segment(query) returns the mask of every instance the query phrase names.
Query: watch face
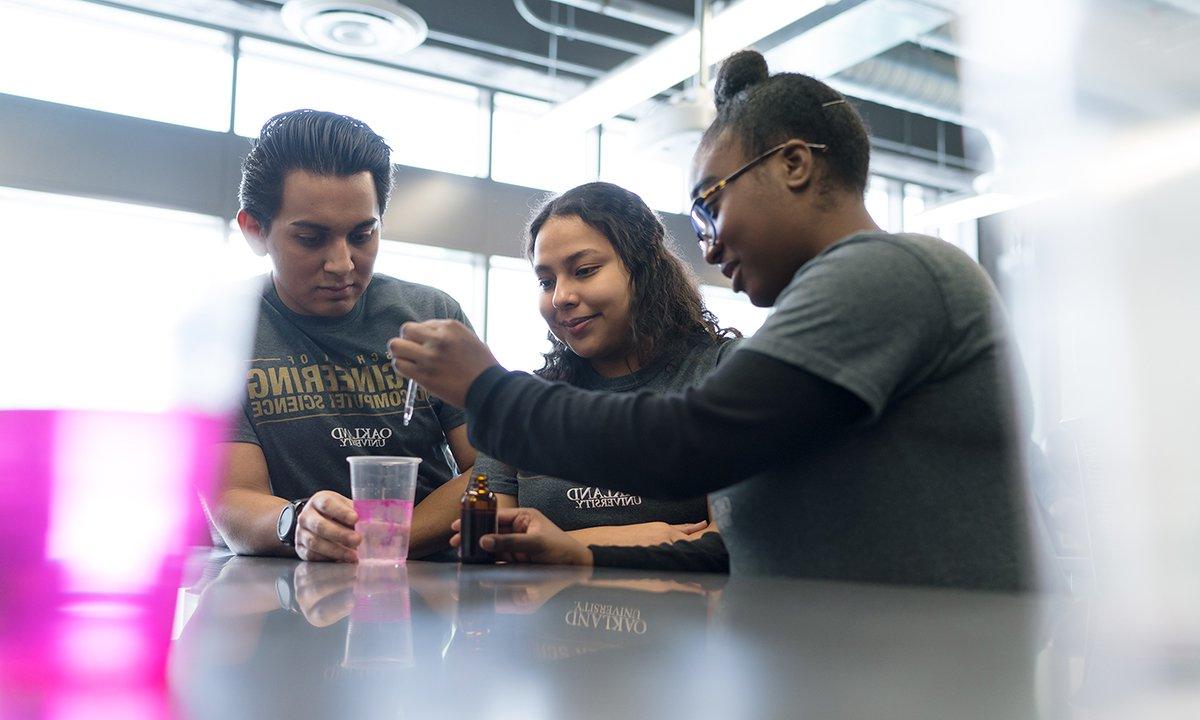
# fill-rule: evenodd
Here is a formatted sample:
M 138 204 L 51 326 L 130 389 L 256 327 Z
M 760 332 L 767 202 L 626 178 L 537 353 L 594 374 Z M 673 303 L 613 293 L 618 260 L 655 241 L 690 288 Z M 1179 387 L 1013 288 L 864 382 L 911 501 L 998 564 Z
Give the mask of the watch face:
M 277 522 L 277 535 L 281 542 L 286 542 L 290 544 L 290 539 L 289 534 L 294 523 L 295 511 L 295 507 L 290 503 L 282 509 Z

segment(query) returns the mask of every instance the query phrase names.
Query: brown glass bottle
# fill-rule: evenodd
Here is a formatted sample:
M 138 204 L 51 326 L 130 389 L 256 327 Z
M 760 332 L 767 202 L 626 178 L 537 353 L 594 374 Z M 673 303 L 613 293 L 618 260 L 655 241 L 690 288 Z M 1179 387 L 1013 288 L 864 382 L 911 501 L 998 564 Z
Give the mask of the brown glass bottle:
M 471 479 L 461 501 L 461 532 L 459 551 L 460 560 L 464 563 L 492 563 L 496 560 L 492 552 L 482 549 L 479 545 L 479 540 L 483 535 L 496 533 L 497 529 L 497 500 L 495 495 L 488 487 L 486 475 L 478 474 Z

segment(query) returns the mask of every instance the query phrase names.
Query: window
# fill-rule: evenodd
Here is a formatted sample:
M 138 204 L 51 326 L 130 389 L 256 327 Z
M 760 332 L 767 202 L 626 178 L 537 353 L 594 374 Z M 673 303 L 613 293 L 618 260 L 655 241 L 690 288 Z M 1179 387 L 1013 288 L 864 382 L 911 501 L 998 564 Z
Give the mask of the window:
M 73 0 L 47 0 L 35 2 L 0 1 L 0 92 L 91 109 L 217 131 L 228 130 L 233 68 L 231 37 L 227 33 Z
M 614 119 L 604 123 L 601 138 L 601 179 L 621 186 L 639 195 L 653 209 L 665 212 L 685 213 L 690 210 L 689 189 L 687 182 L 687 170 L 690 160 L 680 158 L 652 157 L 634 147 L 631 134 L 634 123 L 626 120 Z
M 973 259 L 978 260 L 978 223 L 975 219 L 964 222 L 943 225 L 926 230 L 932 234 L 956 246 L 965 252 Z M 950 191 L 941 191 L 937 196 L 937 202 L 941 203 L 958 197 L 957 193 Z
M 458 302 L 478 334 L 483 335 L 484 298 L 483 293 L 485 268 L 482 256 L 466 252 L 393 241 L 383 241 L 373 271 L 400 279 L 431 286 L 444 291 Z
M 5 258 L 8 268 L 53 268 L 53 275 L 19 272 L 0 286 L 0 305 L 16 311 L 5 313 L 5 332 L 29 351 L 0 354 L 0 399 L 11 407 L 107 408 L 158 411 L 170 407 L 226 407 L 232 387 L 224 370 L 237 379 L 247 346 L 226 345 L 213 340 L 238 335 L 233 326 L 250 325 L 251 295 L 247 293 L 244 307 L 231 298 L 226 282 L 234 279 L 225 260 L 225 223 L 218 218 L 140 206 L 0 188 L 0 215 L 6 219 Z M 236 346 L 235 359 L 206 353 L 223 353 Z
M 234 276 L 246 279 L 254 278 L 271 272 L 272 266 L 268 256 L 259 256 L 253 252 L 235 220 L 229 222 L 225 248 L 226 260 L 231 272 Z
M 716 315 L 721 327 L 734 327 L 747 337 L 752 336 L 762 325 L 770 314 L 770 309 L 755 307 L 744 294 L 735 294 L 731 289 L 710 285 L 700 285 L 703 300 L 707 308 Z
M 498 361 L 508 369 L 531 371 L 542 368 L 543 363 L 542 353 L 551 349 L 547 339 L 548 329 L 538 310 L 539 288 L 529 263 L 522 259 L 493 256 L 490 260 L 488 283 L 488 318 L 485 338 Z
M 903 232 L 929 233 L 931 231 L 916 219 L 924 212 L 927 202 L 932 191 L 922 186 L 907 182 L 903 187 L 903 211 L 902 216 Z
M 304 107 L 346 114 L 366 123 L 392 146 L 392 162 L 470 176 L 485 176 L 487 155 L 487 111 L 478 88 L 368 63 L 259 40 L 242 39 L 235 116 L 235 132 L 246 137 L 256 137 L 265 121 L 278 113 Z
M 549 103 L 496 92 L 494 98 L 492 164 L 492 179 L 500 182 L 560 192 L 596 178 L 596 136 L 594 132 L 556 132 L 540 127 L 536 119 L 549 108 Z
M 963 223 L 933 227 L 925 225 L 919 218 L 926 210 L 949 197 L 954 197 L 954 193 L 912 183 L 906 183 L 871 175 L 865 196 L 866 207 L 877 224 L 887 232 L 911 232 L 933 235 L 953 244 L 961 249 L 974 259 L 978 260 L 978 246 L 977 225 L 974 221 Z
M 892 210 L 891 195 L 889 191 L 890 182 L 880 176 L 870 176 L 864 199 L 867 210 L 876 224 L 886 231 L 892 231 L 897 226 L 892 217 Z

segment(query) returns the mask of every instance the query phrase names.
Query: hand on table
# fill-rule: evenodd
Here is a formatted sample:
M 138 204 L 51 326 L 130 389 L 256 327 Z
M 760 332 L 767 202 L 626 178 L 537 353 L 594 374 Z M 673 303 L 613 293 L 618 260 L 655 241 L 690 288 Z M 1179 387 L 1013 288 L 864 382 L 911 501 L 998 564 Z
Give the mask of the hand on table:
M 540 511 L 530 508 L 501 508 L 497 514 L 499 533 L 486 535 L 479 541 L 482 548 L 496 553 L 497 559 L 512 562 L 573 565 L 592 565 L 592 554 L 589 548 L 549 521 Z M 451 527 L 455 532 L 450 541 L 451 546 L 457 548 L 462 540 L 460 532 L 461 521 L 456 520 Z
M 419 323 L 407 322 L 402 325 L 400 336 L 389 341 L 388 347 L 397 371 L 404 376 L 414 379 L 430 392 L 457 407 L 464 407 L 467 392 L 472 382 L 486 369 L 498 363 L 486 345 L 468 328 L 458 321 L 439 319 Z
M 301 513 L 295 534 L 295 546 L 297 554 L 302 560 L 319 561 L 357 562 L 356 550 L 363 538 L 353 529 L 358 517 L 351 500 L 333 491 L 320 491 L 312 496 Z

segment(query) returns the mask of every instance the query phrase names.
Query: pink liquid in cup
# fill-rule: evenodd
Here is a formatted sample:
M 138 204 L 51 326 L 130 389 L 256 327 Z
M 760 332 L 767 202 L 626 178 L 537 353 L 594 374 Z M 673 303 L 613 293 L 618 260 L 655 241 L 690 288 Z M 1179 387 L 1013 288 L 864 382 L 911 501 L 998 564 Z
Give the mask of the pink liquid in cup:
M 360 563 L 383 563 L 396 564 L 405 562 L 408 553 L 413 507 L 413 502 L 395 499 L 357 499 L 353 501 L 358 518 L 355 529 L 363 538 L 357 552 Z

